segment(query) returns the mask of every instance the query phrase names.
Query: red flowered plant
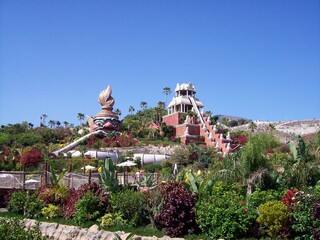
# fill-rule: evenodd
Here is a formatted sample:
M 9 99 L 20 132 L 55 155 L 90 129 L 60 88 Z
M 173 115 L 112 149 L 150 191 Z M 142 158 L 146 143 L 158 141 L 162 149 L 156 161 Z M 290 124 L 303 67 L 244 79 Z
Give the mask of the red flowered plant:
M 36 165 L 40 162 L 42 158 L 42 155 L 39 149 L 33 147 L 32 149 L 24 153 L 20 159 L 19 160 L 23 165 L 27 167 Z
M 299 190 L 293 189 L 289 190 L 288 190 L 282 199 L 282 202 L 290 208 L 293 206 L 295 201 L 294 202 L 294 197 L 298 191 Z

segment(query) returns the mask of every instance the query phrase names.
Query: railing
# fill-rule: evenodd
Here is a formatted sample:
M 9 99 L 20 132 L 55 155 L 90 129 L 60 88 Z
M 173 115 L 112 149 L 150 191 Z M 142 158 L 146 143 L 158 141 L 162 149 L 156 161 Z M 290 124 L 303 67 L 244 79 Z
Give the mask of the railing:
M 44 172 L 45 171 L 39 172 L 34 172 L 14 171 L 0 171 L 0 189 L 20 189 L 27 190 L 31 189 L 34 190 L 50 182 L 49 181 L 48 173 Z
M 197 106 L 195 101 L 193 97 L 189 97 L 190 100 L 193 106 L 193 107 L 197 114 L 202 124 L 206 124 L 205 123 L 201 114 L 198 108 L 198 106 Z

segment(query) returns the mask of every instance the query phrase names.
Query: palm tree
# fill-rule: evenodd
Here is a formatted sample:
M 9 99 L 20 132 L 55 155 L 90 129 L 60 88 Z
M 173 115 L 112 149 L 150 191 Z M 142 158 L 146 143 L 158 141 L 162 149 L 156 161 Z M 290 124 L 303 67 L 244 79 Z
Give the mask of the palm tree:
M 60 121 L 57 121 L 55 122 L 58 127 L 60 127 L 61 123 Z
M 46 125 L 46 121 L 45 123 L 47 117 L 49 117 L 45 114 L 44 114 L 40 117 L 41 121 L 40 126 L 45 126 Z
M 212 113 L 211 111 L 205 111 L 205 115 L 208 117 L 211 117 Z
M 158 108 L 163 109 L 165 108 L 165 103 L 161 101 L 160 100 L 157 104 Z
M 84 114 L 82 113 L 78 113 L 77 117 L 79 121 L 80 125 L 81 126 L 82 126 L 82 122 L 84 119 Z
M 143 101 L 140 103 L 140 106 L 144 111 L 147 107 L 147 102 Z
M 114 112 L 119 116 L 122 114 L 121 110 L 117 108 L 117 110 L 116 108 Z
M 132 106 L 130 106 L 128 112 L 129 110 L 130 114 L 134 114 L 133 113 L 135 110 L 136 109 Z
M 64 127 L 67 128 L 69 124 L 69 122 L 65 121 L 62 123 L 66 126 Z
M 49 123 L 51 129 L 52 128 L 55 126 L 55 121 L 53 120 L 49 120 L 48 125 Z
M 164 87 L 163 90 L 163 92 L 166 96 L 166 102 L 165 103 L 167 107 L 167 97 L 170 93 L 171 95 L 171 89 L 168 87 Z

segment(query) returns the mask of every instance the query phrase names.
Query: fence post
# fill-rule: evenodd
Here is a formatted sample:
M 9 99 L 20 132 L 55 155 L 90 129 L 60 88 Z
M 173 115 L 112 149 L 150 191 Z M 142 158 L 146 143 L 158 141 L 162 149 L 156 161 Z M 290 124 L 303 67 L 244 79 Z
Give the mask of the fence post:
M 88 181 L 89 186 L 91 183 L 91 170 L 89 170 Z
M 25 193 L 25 167 L 23 164 L 23 190 Z
M 45 166 L 45 187 L 48 183 L 48 164 L 46 161 Z

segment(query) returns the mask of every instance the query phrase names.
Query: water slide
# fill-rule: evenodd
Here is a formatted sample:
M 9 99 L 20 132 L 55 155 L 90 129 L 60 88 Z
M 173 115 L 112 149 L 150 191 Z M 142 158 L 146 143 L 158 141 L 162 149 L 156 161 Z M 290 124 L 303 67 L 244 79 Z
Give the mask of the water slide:
M 202 124 L 205 124 L 204 120 L 195 101 L 196 100 L 192 97 L 189 97 L 191 104 L 192 102 L 193 108 L 196 112 Z
M 159 163 L 166 159 L 170 158 L 171 156 L 170 155 L 162 154 L 152 154 L 138 153 L 134 153 L 133 156 L 134 159 L 141 159 L 142 166 L 143 165 L 153 163 Z M 117 162 L 120 156 L 120 152 L 111 150 L 107 151 L 89 150 L 84 154 L 84 155 L 91 158 L 104 159 L 107 157 L 111 158 L 113 162 Z M 51 153 L 58 157 L 61 154 L 66 154 L 66 153 L 91 136 L 100 133 L 104 134 L 106 133 L 102 130 L 99 130 L 89 133 L 68 145 L 63 148 L 53 152 Z M 78 155 L 74 155 L 75 158 Z
M 60 153 L 61 154 L 66 153 L 68 151 L 72 149 L 83 141 L 90 137 L 90 136 L 101 133 L 104 134 L 106 133 L 102 130 L 96 130 L 98 131 L 91 132 L 82 137 L 68 145 L 61 149 L 57 150 L 51 153 L 58 157 Z

